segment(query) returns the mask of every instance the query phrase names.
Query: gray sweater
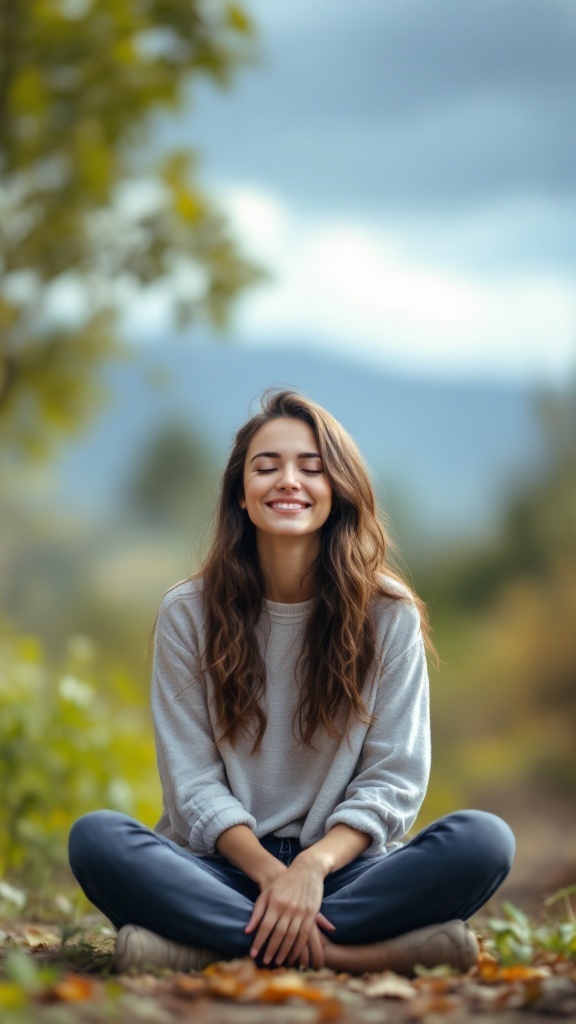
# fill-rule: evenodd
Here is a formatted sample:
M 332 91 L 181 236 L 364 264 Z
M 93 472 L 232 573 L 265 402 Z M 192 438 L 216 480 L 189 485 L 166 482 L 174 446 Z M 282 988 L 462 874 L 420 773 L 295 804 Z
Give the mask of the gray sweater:
M 371 835 L 372 842 L 365 855 L 375 855 L 396 844 L 413 824 L 425 794 L 430 769 L 430 740 L 427 668 L 417 609 L 409 599 L 378 598 L 375 607 L 377 630 L 376 654 L 363 688 L 364 705 L 376 716 L 369 726 L 354 720 L 347 738 L 333 738 L 323 730 L 314 734 L 314 750 L 297 741 L 292 728 L 298 697 L 294 671 L 311 602 L 283 604 L 265 600 L 256 635 L 266 664 L 267 682 L 263 699 L 268 722 L 260 750 L 252 755 L 252 737 L 240 735 L 233 746 L 219 740 L 212 681 L 202 678 L 197 662 L 206 642 L 201 581 L 188 581 L 172 589 L 162 601 L 157 624 L 152 689 L 152 708 L 158 765 L 163 792 L 163 815 L 154 829 L 196 854 L 211 855 L 220 833 L 237 824 L 246 824 L 259 839 L 271 832 L 280 837 L 298 837 L 303 847 L 312 845 L 339 822 Z

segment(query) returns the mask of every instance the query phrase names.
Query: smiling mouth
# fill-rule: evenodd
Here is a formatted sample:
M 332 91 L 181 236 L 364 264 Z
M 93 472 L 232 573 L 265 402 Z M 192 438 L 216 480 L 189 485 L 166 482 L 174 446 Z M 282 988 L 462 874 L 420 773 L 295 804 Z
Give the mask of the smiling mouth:
M 267 503 L 267 506 L 275 510 L 284 511 L 301 511 L 311 506 L 309 504 L 298 502 L 275 501 Z

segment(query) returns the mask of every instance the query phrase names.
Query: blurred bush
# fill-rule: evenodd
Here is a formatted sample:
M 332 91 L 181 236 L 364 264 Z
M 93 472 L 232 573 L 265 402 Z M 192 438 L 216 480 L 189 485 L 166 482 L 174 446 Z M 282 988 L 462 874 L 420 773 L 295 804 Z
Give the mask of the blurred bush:
M 424 596 L 430 601 L 437 642 L 443 664 L 438 678 L 433 676 L 432 699 L 435 754 L 430 806 L 441 812 L 482 791 L 534 787 L 571 796 L 576 784 L 576 393 L 574 387 L 562 395 L 548 396 L 539 403 L 548 443 L 548 460 L 540 478 L 511 496 L 498 537 L 478 550 L 449 553 L 422 581 Z M 446 802 L 438 807 L 437 794 L 442 794 Z
M 202 319 L 223 327 L 236 296 L 262 277 L 258 268 L 243 255 L 227 218 L 199 182 L 197 154 L 188 140 L 171 150 L 166 142 L 146 145 L 159 115 L 173 112 L 202 80 L 225 86 L 255 54 L 254 31 L 249 15 L 233 0 L 174 0 L 148 3 L 129 0 L 19 0 L 0 4 L 0 455 L 45 454 L 54 440 L 78 428 L 101 399 L 100 369 L 109 358 L 118 355 L 116 317 L 153 285 L 161 288 L 166 308 L 180 326 Z
M 55 870 L 66 862 L 67 833 L 76 816 L 101 806 L 121 810 L 152 823 L 158 814 L 160 797 L 156 776 L 154 750 L 146 710 L 134 681 L 124 671 L 103 662 L 90 639 L 80 636 L 71 637 L 63 664 L 50 667 L 36 638 L 12 635 L 5 629 L 0 639 L 0 774 L 3 780 L 3 797 L 0 807 L 0 874 L 19 878 L 26 886 L 43 886 Z

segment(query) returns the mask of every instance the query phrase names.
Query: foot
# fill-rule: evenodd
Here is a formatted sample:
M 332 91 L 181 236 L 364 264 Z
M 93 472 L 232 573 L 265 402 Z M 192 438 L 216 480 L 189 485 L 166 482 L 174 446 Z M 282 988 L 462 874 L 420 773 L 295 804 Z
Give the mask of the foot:
M 388 970 L 408 976 L 414 975 L 414 969 L 418 964 L 429 969 L 444 963 L 463 973 L 467 971 L 476 963 L 479 952 L 478 942 L 471 928 L 460 919 L 419 929 L 382 942 L 358 946 L 346 946 L 328 942 L 324 948 L 326 966 L 342 972 L 361 973 Z
M 168 968 L 179 971 L 201 971 L 211 963 L 225 958 L 223 954 L 211 949 L 181 944 L 165 938 L 142 927 L 129 924 L 121 928 L 116 937 L 114 956 L 114 964 L 117 971 L 124 972 L 131 968 L 142 971 L 150 967 Z

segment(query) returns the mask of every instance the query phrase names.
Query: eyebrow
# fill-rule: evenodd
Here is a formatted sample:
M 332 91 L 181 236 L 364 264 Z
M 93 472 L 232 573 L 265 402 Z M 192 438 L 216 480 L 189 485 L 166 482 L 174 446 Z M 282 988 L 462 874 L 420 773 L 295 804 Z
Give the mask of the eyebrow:
M 271 451 L 264 451 L 255 454 L 250 461 L 251 462 L 260 457 L 281 458 L 280 453 Z M 304 452 L 306 453 L 299 453 L 297 456 L 298 459 L 322 459 L 319 453 Z

